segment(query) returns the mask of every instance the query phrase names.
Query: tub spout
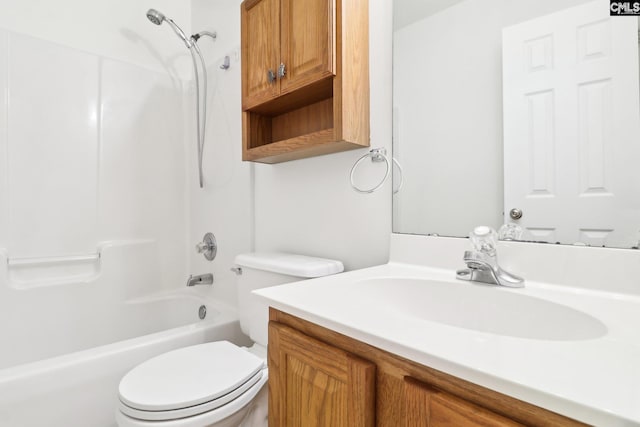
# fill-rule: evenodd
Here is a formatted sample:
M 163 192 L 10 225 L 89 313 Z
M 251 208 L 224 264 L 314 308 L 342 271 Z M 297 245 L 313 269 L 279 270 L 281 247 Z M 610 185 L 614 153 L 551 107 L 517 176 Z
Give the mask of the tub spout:
M 213 283 L 213 274 L 209 273 L 207 274 L 199 275 L 193 276 L 195 275 L 190 275 L 187 281 L 187 282 L 186 286 L 191 287 L 191 286 L 200 285 L 212 285 Z

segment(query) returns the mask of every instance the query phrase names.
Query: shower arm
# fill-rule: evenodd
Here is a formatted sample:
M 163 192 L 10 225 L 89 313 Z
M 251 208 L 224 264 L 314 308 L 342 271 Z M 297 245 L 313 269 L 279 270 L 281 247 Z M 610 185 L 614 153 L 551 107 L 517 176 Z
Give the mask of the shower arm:
M 217 32 L 201 31 L 191 36 L 193 40 L 197 41 L 203 36 L 207 36 L 215 40 L 217 39 Z

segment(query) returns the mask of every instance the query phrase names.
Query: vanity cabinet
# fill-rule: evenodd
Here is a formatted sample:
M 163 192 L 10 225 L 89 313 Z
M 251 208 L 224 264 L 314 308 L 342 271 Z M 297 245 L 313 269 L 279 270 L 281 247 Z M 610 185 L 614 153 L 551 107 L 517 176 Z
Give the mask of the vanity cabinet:
M 272 308 L 270 312 L 269 337 L 269 422 L 271 426 L 294 426 L 345 425 L 352 426 L 373 425 L 385 427 L 440 427 L 581 426 L 585 424 L 416 363 Z
M 406 427 L 442 427 L 446 426 L 469 427 L 515 427 L 523 425 L 477 405 L 444 392 L 407 376 L 404 383 Z
M 243 139 L 243 160 L 267 163 L 274 163 L 369 146 L 369 79 L 368 0 L 245 0 L 241 6 Z
M 319 341 L 278 323 L 271 323 L 269 329 L 269 367 L 270 371 L 269 390 L 270 395 L 269 416 L 269 426 L 282 426 L 373 427 L 375 418 L 375 365 L 352 354 Z

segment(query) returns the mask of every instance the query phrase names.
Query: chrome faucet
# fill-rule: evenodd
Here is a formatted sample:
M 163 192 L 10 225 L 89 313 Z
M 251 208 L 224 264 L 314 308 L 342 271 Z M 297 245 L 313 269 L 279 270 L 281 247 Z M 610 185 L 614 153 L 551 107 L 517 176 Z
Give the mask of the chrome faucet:
M 213 274 L 209 273 L 207 274 L 199 275 L 193 276 L 195 275 L 190 275 L 187 281 L 187 282 L 186 286 L 191 287 L 191 286 L 200 285 L 212 285 L 213 283 Z
M 524 279 L 505 271 L 498 265 L 496 249 L 497 236 L 495 231 L 489 227 L 481 226 L 474 229 L 470 234 L 470 240 L 475 249 L 470 251 L 465 251 L 463 259 L 468 268 L 456 271 L 456 278 L 462 280 L 480 282 L 515 288 L 519 288 L 524 287 Z

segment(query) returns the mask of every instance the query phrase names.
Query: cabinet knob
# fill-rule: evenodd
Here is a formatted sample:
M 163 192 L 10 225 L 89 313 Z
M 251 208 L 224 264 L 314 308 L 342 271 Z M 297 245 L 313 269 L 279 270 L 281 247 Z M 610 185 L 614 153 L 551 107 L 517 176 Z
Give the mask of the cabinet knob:
M 275 83 L 276 79 L 276 75 L 274 71 L 271 69 L 270 68 L 267 72 L 267 78 L 269 83 Z
M 281 63 L 279 67 L 278 68 L 278 78 L 282 79 L 283 78 L 285 77 L 286 73 L 286 68 L 284 63 Z
M 511 209 L 509 214 L 512 219 L 515 220 L 522 218 L 523 214 L 522 210 L 516 208 L 512 208 L 514 209 Z

